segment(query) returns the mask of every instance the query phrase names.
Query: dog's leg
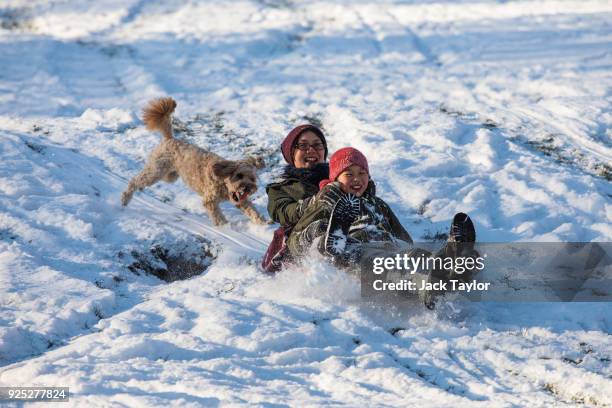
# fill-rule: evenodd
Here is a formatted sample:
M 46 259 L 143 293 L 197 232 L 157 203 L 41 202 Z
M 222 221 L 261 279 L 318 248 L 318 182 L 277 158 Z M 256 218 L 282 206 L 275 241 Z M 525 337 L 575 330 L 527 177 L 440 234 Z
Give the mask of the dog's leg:
M 204 208 L 208 211 L 210 217 L 214 225 L 217 226 L 228 223 L 219 207 L 219 203 L 215 201 L 209 202 L 204 201 L 203 204 Z
M 146 164 L 142 171 L 137 175 L 131 179 L 126 190 L 122 194 L 121 201 L 123 206 L 126 206 L 130 201 L 133 195 L 136 190 L 142 191 L 146 187 L 152 185 L 163 178 L 169 170 L 170 163 L 166 162 L 161 162 L 154 160 Z
M 266 224 L 267 222 L 257 211 L 250 201 L 245 200 L 241 203 L 237 205 L 237 208 L 241 210 L 246 216 L 254 222 L 258 224 Z

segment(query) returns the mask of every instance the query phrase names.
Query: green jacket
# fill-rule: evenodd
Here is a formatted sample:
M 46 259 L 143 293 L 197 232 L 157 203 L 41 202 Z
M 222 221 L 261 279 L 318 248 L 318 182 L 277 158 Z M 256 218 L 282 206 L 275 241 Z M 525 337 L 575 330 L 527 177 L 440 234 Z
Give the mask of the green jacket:
M 291 166 L 287 166 L 279 180 L 266 186 L 266 190 L 268 197 L 268 212 L 272 220 L 286 227 L 295 225 L 300 219 L 303 213 L 307 203 L 304 201 L 313 196 L 319 191 L 318 184 L 320 180 L 327 178 L 328 174 L 328 167 L 327 163 L 322 163 L 311 170 L 297 169 Z
M 411 244 L 413 240 L 401 224 L 389 206 L 381 199 L 375 196 L 375 185 L 371 182 L 361 199 L 361 214 L 351 225 L 349 232 L 349 243 L 358 245 L 362 243 L 375 242 L 390 242 L 403 241 Z M 293 229 L 287 243 L 290 255 L 295 258 L 307 251 L 314 241 L 326 234 L 328 223 L 332 210 L 327 203 L 320 199 L 320 195 L 325 193 L 326 186 L 308 205 L 299 221 Z M 321 252 L 322 247 L 318 247 Z

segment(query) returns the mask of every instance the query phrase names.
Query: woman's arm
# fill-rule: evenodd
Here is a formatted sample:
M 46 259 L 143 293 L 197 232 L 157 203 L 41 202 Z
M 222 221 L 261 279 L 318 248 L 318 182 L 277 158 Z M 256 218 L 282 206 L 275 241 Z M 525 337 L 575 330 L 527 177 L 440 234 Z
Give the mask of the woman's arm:
M 329 212 L 325 205 L 319 202 L 315 198 L 313 202 L 308 206 L 300 220 L 292 230 L 287 243 L 290 253 L 294 256 L 298 256 L 307 251 L 315 240 L 325 234 L 327 229 L 327 224 L 329 217 Z
M 303 214 L 293 229 L 287 244 L 291 253 L 295 255 L 301 254 L 311 246 L 314 240 L 325 235 L 332 210 L 340 197 L 344 194 L 336 183 L 331 183 L 324 187 L 318 194 L 314 196 L 303 210 Z M 318 249 L 323 250 L 323 248 Z
M 279 223 L 284 226 L 297 224 L 302 216 L 307 205 L 311 197 L 301 200 L 296 200 L 287 190 L 291 187 L 280 185 L 272 185 L 267 187 L 266 191 L 268 196 L 268 212 L 272 220 Z

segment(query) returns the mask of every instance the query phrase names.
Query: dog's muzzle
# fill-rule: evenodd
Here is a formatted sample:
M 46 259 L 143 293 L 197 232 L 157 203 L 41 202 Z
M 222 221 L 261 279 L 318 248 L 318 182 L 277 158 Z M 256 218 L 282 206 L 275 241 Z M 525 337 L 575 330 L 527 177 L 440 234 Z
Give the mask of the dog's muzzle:
M 233 202 L 239 203 L 243 201 L 248 198 L 248 196 L 256 190 L 256 187 L 252 187 L 247 185 L 240 187 L 237 191 L 231 193 L 231 198 Z

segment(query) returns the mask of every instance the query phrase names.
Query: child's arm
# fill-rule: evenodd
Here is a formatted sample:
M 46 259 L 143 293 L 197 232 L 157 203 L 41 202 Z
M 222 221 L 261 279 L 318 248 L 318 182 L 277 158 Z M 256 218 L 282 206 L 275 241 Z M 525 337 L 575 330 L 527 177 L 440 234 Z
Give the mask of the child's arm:
M 324 195 L 322 190 L 313 199 L 305 209 L 301 217 L 298 222 L 292 230 L 287 243 L 290 253 L 294 256 L 298 256 L 308 250 L 313 241 L 317 238 L 324 235 L 327 229 L 327 224 L 331 210 L 327 201 L 331 198 Z
M 288 240 L 287 244 L 291 253 L 295 255 L 304 253 L 312 244 L 317 238 L 325 236 L 327 232 L 330 216 L 334 207 L 341 197 L 347 196 L 342 191 L 338 183 L 331 183 L 326 186 L 316 195 L 305 209 L 303 214 L 296 226 L 294 227 Z M 325 247 L 322 240 L 318 248 L 321 253 L 325 254 Z

